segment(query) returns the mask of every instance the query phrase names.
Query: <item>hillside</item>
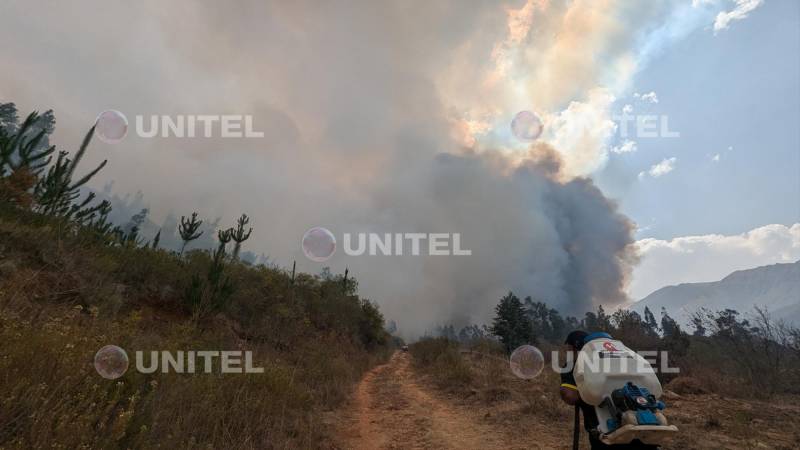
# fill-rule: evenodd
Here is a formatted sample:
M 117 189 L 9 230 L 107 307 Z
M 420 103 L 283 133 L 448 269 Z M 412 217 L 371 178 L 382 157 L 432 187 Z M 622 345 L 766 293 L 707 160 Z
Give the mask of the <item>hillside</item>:
M 693 313 L 701 308 L 705 308 L 714 311 L 726 309 L 734 309 L 743 313 L 751 311 L 754 306 L 766 306 L 775 317 L 800 324 L 800 261 L 792 263 L 770 265 L 734 272 L 719 281 L 698 283 L 684 283 L 659 289 L 633 305 L 633 309 L 641 312 L 646 306 L 656 314 L 663 307 L 674 317 L 682 322 L 687 322 Z

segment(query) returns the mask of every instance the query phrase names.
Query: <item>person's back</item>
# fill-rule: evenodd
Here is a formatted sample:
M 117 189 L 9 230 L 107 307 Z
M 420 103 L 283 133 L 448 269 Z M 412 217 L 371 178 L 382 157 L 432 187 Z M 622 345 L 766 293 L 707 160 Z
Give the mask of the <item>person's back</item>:
M 562 371 L 561 376 L 560 395 L 562 400 L 566 403 L 580 409 L 583 415 L 584 429 L 586 430 L 592 450 L 601 449 L 626 450 L 654 450 L 659 448 L 656 446 L 644 444 L 638 441 L 628 444 L 621 444 L 609 445 L 602 442 L 599 437 L 598 427 L 599 423 L 594 406 L 588 404 L 581 399 L 573 374 L 574 367 L 569 371 Z M 576 361 L 577 354 L 583 346 L 587 333 L 580 330 L 575 330 L 568 335 L 565 341 L 566 351 L 572 353 L 572 361 Z

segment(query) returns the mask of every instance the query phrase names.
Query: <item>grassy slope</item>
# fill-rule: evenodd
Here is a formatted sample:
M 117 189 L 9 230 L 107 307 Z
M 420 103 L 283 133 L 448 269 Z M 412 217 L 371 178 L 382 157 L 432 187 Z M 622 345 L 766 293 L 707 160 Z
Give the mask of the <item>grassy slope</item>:
M 388 354 L 382 320 L 377 310 L 354 295 L 343 294 L 339 280 L 324 280 L 300 273 L 293 287 L 283 271 L 233 264 L 227 270 L 237 288 L 223 312 L 200 320 L 188 312 L 183 295 L 193 273 L 204 274 L 211 260 L 205 252 L 192 252 L 183 261 L 163 250 L 102 246 L 94 236 L 35 215 L 4 207 L 0 209 L 0 448 L 118 448 L 143 447 L 190 448 L 314 448 L 327 432 L 321 421 L 321 412 L 339 405 L 363 371 Z M 91 364 L 96 351 L 105 344 L 116 344 L 127 350 L 131 359 L 135 350 L 253 350 L 255 364 L 266 368 L 265 374 L 139 374 L 131 367 L 122 378 L 112 381 L 99 377 Z

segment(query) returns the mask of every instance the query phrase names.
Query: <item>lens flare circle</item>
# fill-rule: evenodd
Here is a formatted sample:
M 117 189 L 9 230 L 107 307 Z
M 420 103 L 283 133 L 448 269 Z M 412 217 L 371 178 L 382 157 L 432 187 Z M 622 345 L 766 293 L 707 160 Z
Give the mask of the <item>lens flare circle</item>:
M 545 362 L 542 352 L 534 346 L 530 345 L 522 345 L 513 351 L 510 358 L 510 367 L 513 374 L 519 378 L 527 380 L 532 379 L 539 375 L 543 369 Z
M 100 113 L 96 119 L 95 130 L 98 138 L 104 142 L 111 144 L 115 144 L 123 140 L 127 133 L 128 129 L 128 121 L 124 114 L 116 110 L 107 110 Z
M 94 360 L 94 366 L 100 376 L 106 379 L 112 380 L 121 377 L 127 370 L 129 366 L 129 361 L 127 353 L 120 347 L 113 345 L 106 345 L 99 350 L 95 355 Z
M 321 227 L 315 227 L 308 230 L 304 235 L 302 239 L 302 250 L 306 257 L 315 262 L 323 262 L 329 259 L 334 253 L 336 249 L 336 239 L 332 232 L 325 228 Z
M 517 139 L 524 141 L 532 141 L 537 139 L 541 134 L 543 130 L 543 125 L 539 117 L 535 113 L 525 110 L 517 113 L 511 123 L 511 131 Z

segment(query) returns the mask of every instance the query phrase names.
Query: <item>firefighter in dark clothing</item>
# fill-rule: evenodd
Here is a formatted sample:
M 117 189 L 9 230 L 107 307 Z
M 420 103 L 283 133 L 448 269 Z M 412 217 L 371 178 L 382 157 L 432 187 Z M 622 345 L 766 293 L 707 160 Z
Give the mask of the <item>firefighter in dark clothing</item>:
M 623 444 L 609 445 L 604 443 L 599 439 L 597 428 L 599 424 L 594 407 L 582 401 L 578 392 L 572 370 L 561 374 L 560 394 L 563 401 L 570 405 L 577 405 L 581 410 L 583 417 L 584 427 L 589 437 L 591 449 L 636 450 L 657 450 L 657 446 L 643 444 L 638 441 L 628 444 Z M 566 351 L 572 353 L 572 361 L 576 361 L 577 357 L 577 353 L 583 346 L 587 333 L 579 330 L 570 333 L 565 341 Z

